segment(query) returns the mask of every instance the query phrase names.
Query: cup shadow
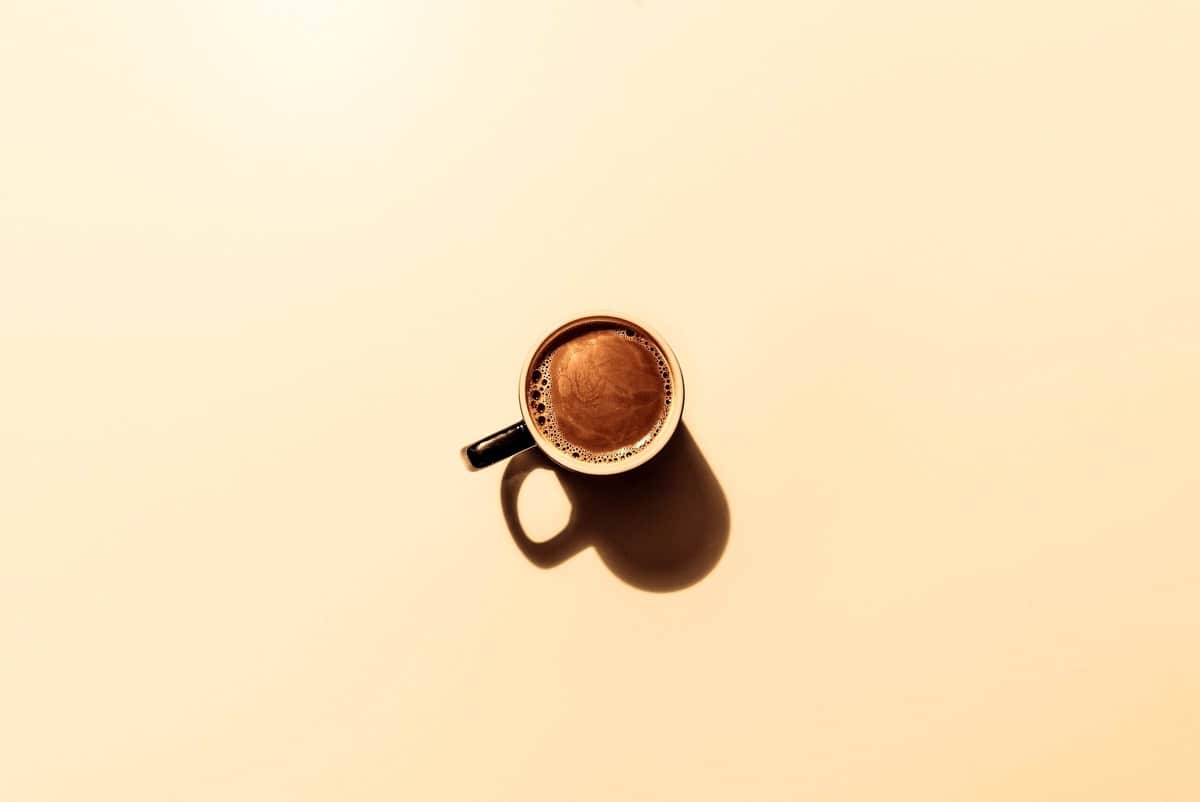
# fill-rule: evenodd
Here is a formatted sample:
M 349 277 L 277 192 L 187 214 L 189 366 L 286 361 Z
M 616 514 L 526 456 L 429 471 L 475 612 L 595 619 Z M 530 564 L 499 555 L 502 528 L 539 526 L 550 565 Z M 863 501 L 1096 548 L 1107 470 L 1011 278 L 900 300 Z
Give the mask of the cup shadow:
M 516 545 L 531 562 L 545 569 L 556 566 L 591 545 L 611 571 L 627 583 L 647 591 L 666 592 L 685 588 L 704 578 L 718 563 L 729 539 L 730 515 L 724 492 L 687 427 L 681 424 L 666 447 L 649 462 L 631 471 L 610 476 L 588 476 L 558 466 L 535 448 L 511 458 L 501 480 L 501 504 L 505 520 Z M 532 541 L 523 528 L 517 510 L 517 501 L 524 479 L 537 468 L 554 471 L 572 507 L 565 529 L 547 541 Z

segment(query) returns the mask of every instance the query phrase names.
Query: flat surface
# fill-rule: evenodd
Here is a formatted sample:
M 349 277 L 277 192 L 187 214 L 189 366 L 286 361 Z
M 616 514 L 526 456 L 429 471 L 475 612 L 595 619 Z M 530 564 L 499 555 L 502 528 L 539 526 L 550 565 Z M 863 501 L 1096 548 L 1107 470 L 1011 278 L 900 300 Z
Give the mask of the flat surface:
M 1196 800 L 1200 794 L 1200 113 L 1200 10 L 1189 2 L 1086 2 L 534 3 L 132 2 L 2 4 L 0 19 L 0 798 L 7 800 L 289 800 L 914 800 Z M 521 358 L 543 332 L 572 315 L 597 309 L 622 310 L 659 328 L 676 348 L 687 378 L 686 436 L 672 466 L 642 487 L 559 482 L 527 460 L 508 472 L 532 471 L 508 510 L 533 539 L 515 541 L 501 506 L 502 468 L 466 473 L 457 449 L 517 418 L 513 387 Z M 577 502 L 599 547 L 537 545 L 568 518 Z

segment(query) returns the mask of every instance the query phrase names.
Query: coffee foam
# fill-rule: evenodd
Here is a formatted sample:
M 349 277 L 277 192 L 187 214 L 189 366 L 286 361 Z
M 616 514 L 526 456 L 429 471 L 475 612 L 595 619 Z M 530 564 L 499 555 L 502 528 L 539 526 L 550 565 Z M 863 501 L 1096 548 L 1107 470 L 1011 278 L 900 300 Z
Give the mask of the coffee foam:
M 526 377 L 526 398 L 531 418 L 540 434 L 548 440 L 557 450 L 579 461 L 594 464 L 619 462 L 635 455 L 646 448 L 660 433 L 670 413 L 673 385 L 669 362 L 654 341 L 631 326 L 613 322 L 585 327 L 579 332 L 566 332 L 558 341 L 544 349 L 536 366 Z M 650 429 L 635 442 L 611 451 L 592 451 L 570 441 L 561 431 L 555 416 L 553 397 L 554 393 L 553 379 L 555 354 L 567 343 L 586 331 L 614 331 L 618 337 L 643 347 L 655 361 L 662 377 L 663 405 L 657 420 Z

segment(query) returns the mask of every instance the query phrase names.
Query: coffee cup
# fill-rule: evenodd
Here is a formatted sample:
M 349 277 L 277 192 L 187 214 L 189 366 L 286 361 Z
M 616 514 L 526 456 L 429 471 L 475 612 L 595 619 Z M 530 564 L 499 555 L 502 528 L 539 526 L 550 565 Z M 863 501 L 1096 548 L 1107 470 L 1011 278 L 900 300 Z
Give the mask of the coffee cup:
M 469 468 L 476 471 L 531 448 L 537 448 L 558 465 L 583 474 L 609 475 L 631 470 L 649 461 L 663 449 L 680 424 L 684 400 L 683 378 L 677 358 L 663 337 L 646 325 L 622 315 L 595 314 L 570 320 L 548 333 L 531 350 L 521 366 L 517 387 L 521 420 L 465 447 L 461 452 Z

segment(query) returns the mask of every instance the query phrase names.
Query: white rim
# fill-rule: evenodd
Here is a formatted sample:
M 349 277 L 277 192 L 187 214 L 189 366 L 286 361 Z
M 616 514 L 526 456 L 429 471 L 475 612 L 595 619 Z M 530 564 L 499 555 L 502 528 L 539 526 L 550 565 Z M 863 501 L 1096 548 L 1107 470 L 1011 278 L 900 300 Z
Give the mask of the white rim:
M 655 329 L 625 315 L 603 312 L 597 312 L 578 316 L 554 328 L 538 341 L 523 361 L 518 381 L 518 397 L 522 418 L 537 447 L 552 460 L 563 467 L 581 473 L 595 475 L 611 475 L 631 470 L 647 462 L 660 452 L 674 434 L 681 420 L 685 398 L 684 379 L 676 356 L 669 344 Z M 609 319 L 641 330 L 651 337 L 667 359 L 673 382 L 672 403 L 660 432 L 645 448 L 632 456 L 615 462 L 592 463 L 574 459 L 557 449 L 538 429 L 526 402 L 526 380 L 533 361 L 547 341 L 560 332 L 590 318 Z

